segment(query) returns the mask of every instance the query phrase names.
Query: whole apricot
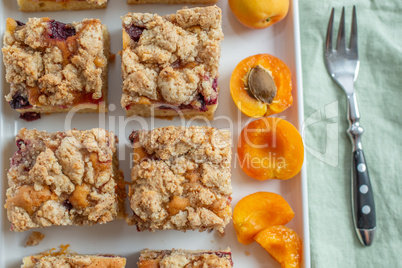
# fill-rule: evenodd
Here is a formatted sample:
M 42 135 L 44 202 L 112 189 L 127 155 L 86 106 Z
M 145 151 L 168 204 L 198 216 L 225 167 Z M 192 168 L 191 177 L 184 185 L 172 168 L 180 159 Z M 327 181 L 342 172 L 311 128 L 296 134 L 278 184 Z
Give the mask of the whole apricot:
M 287 15 L 289 7 L 289 0 L 229 0 L 229 5 L 232 11 L 238 20 L 244 25 L 250 28 L 259 29 L 265 28 L 270 26 L 280 21 Z
M 284 119 L 273 117 L 264 117 L 250 123 L 244 127 L 240 135 L 237 146 L 238 158 L 240 166 L 246 174 L 253 178 L 258 180 L 277 179 L 287 180 L 293 177 L 301 170 L 304 159 L 304 147 L 301 135 L 293 125 Z
M 301 239 L 297 233 L 293 230 L 287 227 L 282 225 L 276 226 L 271 226 L 263 230 L 256 235 L 254 239 L 277 261 L 280 263 L 282 268 L 298 268 L 301 266 L 302 254 L 302 243 Z
M 282 225 L 287 223 L 294 217 L 294 213 L 290 206 L 283 197 L 278 194 L 270 192 L 257 192 L 241 199 L 236 205 L 233 212 L 233 221 L 237 236 L 238 241 L 243 244 L 249 244 L 253 242 L 254 236 L 258 234 L 262 230 L 273 225 Z

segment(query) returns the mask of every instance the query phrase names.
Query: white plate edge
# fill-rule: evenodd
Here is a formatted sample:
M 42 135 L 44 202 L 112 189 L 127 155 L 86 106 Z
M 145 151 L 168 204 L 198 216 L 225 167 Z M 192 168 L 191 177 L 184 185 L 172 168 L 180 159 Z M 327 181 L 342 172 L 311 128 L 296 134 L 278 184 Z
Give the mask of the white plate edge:
M 300 32 L 299 9 L 298 0 L 292 0 L 293 14 L 295 49 L 296 71 L 296 76 L 298 96 L 298 110 L 299 130 L 303 137 L 304 115 L 304 103 L 303 94 L 302 71 L 301 46 L 300 37 Z M 302 193 L 303 211 L 303 254 L 304 266 L 307 268 L 311 268 L 310 249 L 310 242 L 309 221 L 308 194 L 307 175 L 306 154 L 306 150 L 304 156 L 304 161 L 301 172 L 302 185 L 301 189 Z

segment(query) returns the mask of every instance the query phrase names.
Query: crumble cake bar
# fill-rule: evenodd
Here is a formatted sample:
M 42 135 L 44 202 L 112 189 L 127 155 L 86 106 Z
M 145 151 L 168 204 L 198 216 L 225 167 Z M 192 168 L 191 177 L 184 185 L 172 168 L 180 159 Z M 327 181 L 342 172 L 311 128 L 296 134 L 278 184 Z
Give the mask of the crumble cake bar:
M 126 264 L 126 259 L 118 256 L 112 255 L 89 255 L 69 254 L 55 255 L 49 254 L 51 255 L 36 255 L 30 256 L 23 258 L 23 264 L 20 268 L 49 268 L 51 267 L 60 268 L 64 267 L 73 268 L 124 268 Z
M 127 116 L 137 115 L 147 117 L 152 116 L 166 118 L 171 118 L 178 115 L 182 115 L 188 118 L 196 116 L 201 116 L 212 120 L 214 112 L 217 107 L 219 90 L 217 81 L 219 76 L 220 42 L 223 38 L 221 26 L 221 9 L 215 6 L 178 10 L 176 14 L 162 17 L 156 14 L 142 13 L 131 13 L 123 17 L 123 40 L 122 63 L 123 93 L 121 101 L 122 107 L 126 109 Z
M 130 136 L 134 149 L 133 159 L 134 163 L 131 174 L 132 184 L 129 188 L 129 198 L 131 208 L 134 214 L 127 220 L 129 224 L 136 225 L 138 230 L 151 230 L 172 229 L 184 231 L 189 230 L 197 230 L 201 231 L 215 229 L 222 233 L 230 220 L 232 211 L 230 206 L 232 190 L 231 185 L 231 141 L 229 132 L 209 127 L 178 127 L 170 126 L 147 131 L 134 131 Z
M 80 130 L 71 130 L 64 132 L 49 133 L 45 131 L 31 130 L 24 128 L 19 131 L 16 139 L 18 149 L 11 159 L 11 166 L 7 174 L 9 187 L 6 192 L 6 206 L 8 218 L 12 224 L 10 230 L 23 231 L 33 228 L 57 225 L 92 225 L 98 223 L 106 223 L 124 214 L 124 206 L 123 201 L 125 193 L 122 173 L 119 169 L 116 148 L 117 139 L 113 133 L 102 129 Z
M 138 263 L 138 268 L 168 267 L 173 267 L 177 268 L 184 267 L 191 267 L 195 268 L 199 267 L 218 268 L 228 268 L 233 267 L 233 264 L 230 249 L 226 249 L 225 251 L 206 251 L 198 250 L 200 251 L 182 250 L 150 250 L 146 249 L 146 250 L 141 251 L 140 258 Z
M 17 0 L 19 7 L 21 11 L 29 12 L 48 11 L 71 10 L 97 9 L 106 8 L 107 4 L 107 0 L 61 0 L 63 1 L 57 0 Z
M 28 120 L 31 113 L 44 113 L 67 112 L 75 107 L 78 112 L 106 112 L 108 59 L 110 52 L 108 29 L 97 19 L 84 19 L 83 21 L 66 24 L 47 18 L 30 18 L 26 24 L 10 18 L 7 21 L 2 50 L 6 73 L 6 81 L 10 83 L 10 92 L 6 95 L 6 99 L 12 108 L 23 114 L 28 114 Z
M 216 0 L 127 0 L 127 3 L 130 4 L 147 4 L 154 3 L 173 4 L 214 4 L 218 1 Z

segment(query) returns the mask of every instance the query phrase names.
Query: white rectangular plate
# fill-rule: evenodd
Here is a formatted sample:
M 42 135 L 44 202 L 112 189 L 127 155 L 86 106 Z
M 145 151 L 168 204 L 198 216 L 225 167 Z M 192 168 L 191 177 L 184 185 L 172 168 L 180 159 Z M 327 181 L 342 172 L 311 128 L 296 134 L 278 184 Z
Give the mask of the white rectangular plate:
M 50 131 L 63 131 L 70 127 L 66 121 L 66 114 L 45 115 L 39 120 L 30 123 L 19 119 L 19 114 L 12 110 L 3 98 L 9 90 L 9 86 L 5 81 L 3 62 L 0 67 L 2 91 L 0 105 L 1 157 L 0 168 L 3 172 L 0 196 L 1 203 L 0 224 L 1 237 L 0 244 L 0 267 L 19 267 L 22 257 L 38 253 L 63 244 L 69 244 L 72 251 L 91 254 L 98 253 L 118 254 L 127 258 L 127 267 L 135 267 L 139 256 L 139 251 L 144 248 L 159 249 L 181 248 L 186 249 L 220 249 L 231 248 L 235 267 L 280 267 L 261 246 L 256 243 L 246 246 L 237 241 L 232 223 L 229 224 L 223 237 L 216 233 L 189 231 L 185 233 L 175 231 L 137 232 L 136 228 L 128 225 L 122 220 L 103 225 L 88 227 L 52 227 L 39 230 L 47 236 L 37 247 L 23 247 L 31 231 L 20 233 L 9 231 L 10 225 L 3 207 L 7 182 L 5 170 L 9 168 L 9 159 L 16 150 L 14 138 L 19 129 L 24 127 Z M 239 23 L 230 10 L 226 0 L 221 0 L 216 4 L 223 10 L 223 31 L 226 37 L 222 43 L 222 52 L 219 83 L 220 90 L 219 105 L 212 126 L 231 130 L 233 139 L 233 160 L 232 164 L 233 206 L 244 196 L 259 191 L 269 191 L 281 194 L 289 203 L 295 212 L 295 216 L 288 226 L 296 231 L 302 238 L 304 246 L 303 267 L 310 267 L 309 240 L 306 173 L 304 167 L 300 174 L 287 181 L 272 180 L 261 182 L 248 177 L 239 166 L 236 155 L 237 140 L 241 130 L 251 119 L 243 115 L 236 107 L 230 96 L 229 83 L 233 69 L 243 58 L 260 53 L 270 53 L 282 59 L 292 70 L 294 104 L 282 114 L 278 115 L 294 124 L 300 131 L 303 121 L 303 97 L 302 92 L 298 10 L 297 0 L 292 1 L 288 15 L 282 22 L 263 30 L 254 30 L 246 28 Z M 120 104 L 121 89 L 120 56 L 117 55 L 115 61 L 110 65 L 109 78 L 109 111 L 106 115 L 88 114 L 80 114 L 73 116 L 71 126 L 81 130 L 96 127 L 102 127 L 115 132 L 120 139 L 119 150 L 120 166 L 124 171 L 126 180 L 130 181 L 130 152 L 128 137 L 133 129 L 151 129 L 157 127 L 172 125 L 206 125 L 207 122 L 134 118 L 126 119 Z M 125 0 L 110 0 L 106 10 L 33 13 L 24 13 L 19 11 L 15 0 L 6 0 L 0 4 L 0 21 L 1 37 L 4 33 L 6 17 L 10 17 L 25 22 L 30 17 L 42 17 L 47 16 L 63 22 L 79 21 L 85 18 L 99 18 L 107 25 L 111 36 L 112 53 L 117 53 L 122 48 L 121 33 L 121 17 L 130 12 L 142 12 L 157 13 L 162 15 L 174 13 L 183 5 L 149 5 L 127 6 Z

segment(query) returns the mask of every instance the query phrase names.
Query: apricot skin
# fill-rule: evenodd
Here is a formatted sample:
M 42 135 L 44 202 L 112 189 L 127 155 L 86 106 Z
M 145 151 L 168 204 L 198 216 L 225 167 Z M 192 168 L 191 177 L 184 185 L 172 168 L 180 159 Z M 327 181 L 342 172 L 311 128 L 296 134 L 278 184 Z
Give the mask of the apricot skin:
M 256 29 L 260 29 L 268 27 L 280 21 L 287 15 L 289 7 L 289 0 L 229 0 L 229 5 L 232 11 L 236 17 L 241 23 L 247 27 Z
M 249 124 L 241 131 L 237 147 L 239 163 L 244 172 L 251 177 L 258 180 L 277 179 L 285 180 L 293 177 L 301 170 L 304 159 L 304 147 L 301 135 L 293 125 L 287 121 L 283 119 L 273 117 L 257 119 Z
M 272 226 L 265 229 L 258 233 L 255 237 L 255 241 L 261 245 L 274 259 L 280 263 L 282 268 L 298 268 L 301 266 L 302 252 L 302 243 L 301 239 L 297 233 L 293 230 L 287 227 L 282 225 Z
M 254 240 L 254 236 L 258 234 L 262 230 L 273 225 L 282 225 L 288 223 L 294 216 L 294 212 L 284 198 L 278 194 L 270 192 L 258 192 L 247 196 L 240 200 L 236 205 L 233 212 L 233 221 L 237 236 L 239 242 L 246 245 L 252 243 Z

